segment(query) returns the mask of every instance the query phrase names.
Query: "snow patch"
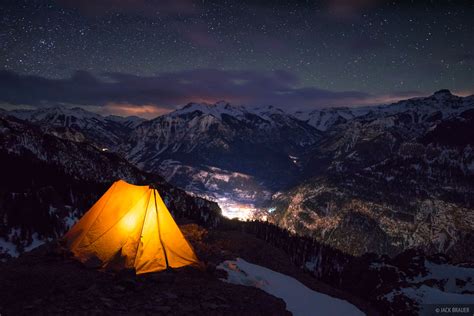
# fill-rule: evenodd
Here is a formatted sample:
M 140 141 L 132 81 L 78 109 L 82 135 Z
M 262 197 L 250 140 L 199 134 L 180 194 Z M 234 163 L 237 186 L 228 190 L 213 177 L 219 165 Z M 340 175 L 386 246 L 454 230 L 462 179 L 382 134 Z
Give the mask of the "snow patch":
M 444 292 L 436 288 L 430 287 L 426 285 L 422 285 L 419 289 L 411 288 L 403 288 L 399 291 L 406 296 L 418 302 L 421 306 L 425 304 L 474 304 L 474 295 L 460 294 L 454 293 Z M 388 297 L 393 296 L 392 291 Z
M 8 254 L 13 257 L 18 257 L 19 255 L 19 254 L 16 248 L 15 244 L 0 237 L 0 253 L 4 253 Z
M 25 247 L 24 251 L 27 252 L 28 252 L 44 244 L 45 242 L 44 240 L 40 239 L 37 233 L 33 233 L 32 236 L 32 240 L 31 244 L 26 247 Z
M 364 315 L 358 308 L 346 301 L 329 296 L 312 290 L 293 278 L 258 265 L 252 264 L 240 258 L 238 258 L 234 261 L 225 261 L 218 266 L 218 269 L 225 270 L 228 274 L 227 279 L 222 280 L 230 283 L 255 287 L 284 300 L 287 306 L 287 310 L 297 316 L 298 315 Z

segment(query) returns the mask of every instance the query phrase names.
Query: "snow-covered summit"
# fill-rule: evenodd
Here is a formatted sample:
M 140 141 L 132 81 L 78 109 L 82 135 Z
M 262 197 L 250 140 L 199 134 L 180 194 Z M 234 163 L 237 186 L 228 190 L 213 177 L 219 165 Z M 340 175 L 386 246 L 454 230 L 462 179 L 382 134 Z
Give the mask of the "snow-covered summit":
M 438 99 L 444 99 L 449 98 L 454 96 L 451 92 L 450 90 L 446 89 L 443 89 L 436 91 L 432 96 Z
M 370 107 L 361 107 L 355 108 L 342 107 L 338 108 L 326 108 L 307 111 L 295 111 L 294 116 L 321 131 L 325 131 L 331 127 L 337 124 L 344 123 L 350 120 L 364 115 L 370 112 L 372 108 Z
M 255 115 L 265 119 L 268 119 L 275 115 L 294 116 L 289 112 L 271 105 L 259 106 L 251 106 L 235 105 L 225 101 L 220 101 L 213 104 L 205 103 L 194 103 L 196 102 L 189 103 L 183 107 L 169 114 L 169 116 L 175 117 L 185 115 L 189 113 L 200 113 L 204 115 L 210 115 L 218 119 L 222 119 L 224 114 L 239 119 L 243 119 L 251 115 Z

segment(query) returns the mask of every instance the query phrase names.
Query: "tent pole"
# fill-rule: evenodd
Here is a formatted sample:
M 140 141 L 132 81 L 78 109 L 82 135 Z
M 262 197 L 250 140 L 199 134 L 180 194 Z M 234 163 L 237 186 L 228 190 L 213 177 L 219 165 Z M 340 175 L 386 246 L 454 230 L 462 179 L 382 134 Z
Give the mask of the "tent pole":
M 140 238 L 137 244 L 135 255 L 133 263 L 133 267 L 136 269 L 135 265 L 138 253 L 139 248 L 142 241 L 142 237 L 143 231 L 144 226 L 148 212 L 149 203 L 150 201 L 151 195 L 150 193 L 146 207 L 144 216 L 142 224 L 142 227 L 140 233 Z
M 156 195 L 156 189 L 153 188 L 153 192 L 155 201 L 155 206 L 157 218 L 158 230 L 159 239 L 163 249 L 166 265 L 166 269 L 170 268 L 169 267 L 168 259 L 167 254 L 164 243 L 163 243 L 161 235 L 161 231 L 159 221 L 159 216 L 157 204 Z

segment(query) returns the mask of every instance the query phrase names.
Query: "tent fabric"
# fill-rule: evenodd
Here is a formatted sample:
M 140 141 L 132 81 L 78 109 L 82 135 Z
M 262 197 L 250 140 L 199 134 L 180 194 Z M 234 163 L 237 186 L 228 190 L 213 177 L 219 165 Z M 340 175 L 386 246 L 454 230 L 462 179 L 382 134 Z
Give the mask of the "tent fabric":
M 145 186 L 136 186 L 119 179 L 109 189 L 79 221 L 68 231 L 64 238 L 68 249 L 81 261 L 88 264 L 113 269 L 134 268 L 137 274 L 163 270 L 168 267 L 177 268 L 193 264 L 198 264 L 198 260 L 192 248 L 182 234 L 156 189 Z

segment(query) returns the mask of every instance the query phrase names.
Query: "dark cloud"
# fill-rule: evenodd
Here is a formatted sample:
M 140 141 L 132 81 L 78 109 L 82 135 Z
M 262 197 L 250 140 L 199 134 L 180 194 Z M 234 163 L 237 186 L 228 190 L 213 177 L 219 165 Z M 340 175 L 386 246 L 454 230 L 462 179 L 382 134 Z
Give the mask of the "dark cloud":
M 78 71 L 68 79 L 49 79 L 37 76 L 20 75 L 7 71 L 0 72 L 0 102 L 15 104 L 39 106 L 57 104 L 68 104 L 102 106 L 113 104 L 126 104 L 130 106 L 154 105 L 162 109 L 170 109 L 189 102 L 215 102 L 223 99 L 235 104 L 254 105 L 273 105 L 292 108 L 313 108 L 331 106 L 347 106 L 382 103 L 403 97 L 418 95 L 417 92 L 406 92 L 402 94 L 374 95 L 358 91 L 346 91 L 338 92 L 312 87 L 300 87 L 298 77 L 287 71 L 266 72 L 207 69 L 198 69 L 178 72 L 162 73 L 155 76 L 146 77 L 120 73 L 106 73 L 99 77 L 85 71 Z

